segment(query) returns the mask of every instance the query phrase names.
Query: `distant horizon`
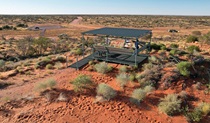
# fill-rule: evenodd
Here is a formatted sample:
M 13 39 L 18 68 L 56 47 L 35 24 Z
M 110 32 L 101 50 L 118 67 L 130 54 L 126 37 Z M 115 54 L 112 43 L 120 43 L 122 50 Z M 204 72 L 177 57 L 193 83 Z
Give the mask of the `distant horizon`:
M 129 0 L 131 1 L 123 0 L 81 0 L 77 1 L 73 0 L 36 0 L 5 0 L 1 1 L 0 10 L 0 15 L 152 15 L 175 16 L 210 16 L 210 0 L 174 0 L 176 1 L 168 0 Z
M 143 14 L 139 15 L 141 14 L 0 14 L 0 16 L 41 16 L 39 15 L 46 16 L 51 16 L 55 15 L 54 16 L 58 15 L 60 16 L 64 15 L 63 16 L 67 15 L 78 16 L 84 16 L 88 15 L 99 16 L 107 16 L 105 15 L 112 16 L 112 15 L 119 16 L 180 16 L 193 17 L 197 17 L 195 16 L 202 17 L 210 17 L 210 15 L 154 15 L 156 14 L 152 15 L 146 14 L 145 15 Z

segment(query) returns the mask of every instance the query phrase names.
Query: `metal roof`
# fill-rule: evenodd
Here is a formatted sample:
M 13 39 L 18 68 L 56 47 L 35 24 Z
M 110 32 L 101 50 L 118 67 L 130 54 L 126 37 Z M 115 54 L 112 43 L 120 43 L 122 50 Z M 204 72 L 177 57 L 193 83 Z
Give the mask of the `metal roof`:
M 151 30 L 143 30 L 137 29 L 121 28 L 117 28 L 105 27 L 103 28 L 97 29 L 84 32 L 82 34 L 99 35 L 111 36 L 120 37 L 136 37 L 134 38 L 142 37 L 146 35 L 151 33 Z

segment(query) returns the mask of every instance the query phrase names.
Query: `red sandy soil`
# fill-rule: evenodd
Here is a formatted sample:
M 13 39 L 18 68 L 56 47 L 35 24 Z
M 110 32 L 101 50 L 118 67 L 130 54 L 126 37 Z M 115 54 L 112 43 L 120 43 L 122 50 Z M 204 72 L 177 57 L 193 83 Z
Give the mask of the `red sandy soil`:
M 4 123 L 21 122 L 46 122 L 53 123 L 51 122 L 68 123 L 87 123 L 85 122 L 94 123 L 186 123 L 186 119 L 182 116 L 176 116 L 170 117 L 166 115 L 159 112 L 157 108 L 160 99 L 165 95 L 173 93 L 179 93 L 181 90 L 181 82 L 179 82 L 175 85 L 176 89 L 161 90 L 157 90 L 148 95 L 144 101 L 138 106 L 134 105 L 129 102 L 129 98 L 133 90 L 138 87 L 138 83 L 130 83 L 126 86 L 124 92 L 116 83 L 116 78 L 117 70 L 109 74 L 105 75 L 96 72 L 92 72 L 85 70 L 78 71 L 68 68 L 67 69 L 55 71 L 52 75 L 45 78 L 36 80 L 32 80 L 22 85 L 14 85 L 0 91 L 1 96 L 9 95 L 10 97 L 17 98 L 16 100 L 5 103 L 0 106 L 0 122 Z M 104 83 L 108 84 L 112 87 L 118 92 L 118 96 L 114 99 L 108 102 L 98 103 L 94 103 L 95 97 L 96 95 L 95 88 L 89 92 L 83 94 L 75 93 L 73 90 L 72 86 L 69 82 L 78 76 L 79 74 L 83 74 L 92 76 L 94 83 Z M 55 90 L 51 90 L 52 94 L 56 99 L 61 92 L 66 95 L 69 101 L 67 102 L 50 102 L 46 100 L 43 96 L 38 96 L 37 92 L 33 90 L 35 85 L 40 82 L 47 79 L 53 77 L 57 81 L 57 85 Z M 204 95 L 203 92 L 199 92 L 190 85 L 186 90 L 187 94 L 193 95 L 201 101 L 210 102 L 208 95 Z M 14 79 L 18 80 L 21 76 L 17 75 L 16 77 L 10 78 L 7 81 Z M 119 67 L 119 65 L 113 64 L 114 69 Z M 204 123 L 208 123 L 207 121 L 203 121 Z M 210 120 L 209 118 L 206 120 Z

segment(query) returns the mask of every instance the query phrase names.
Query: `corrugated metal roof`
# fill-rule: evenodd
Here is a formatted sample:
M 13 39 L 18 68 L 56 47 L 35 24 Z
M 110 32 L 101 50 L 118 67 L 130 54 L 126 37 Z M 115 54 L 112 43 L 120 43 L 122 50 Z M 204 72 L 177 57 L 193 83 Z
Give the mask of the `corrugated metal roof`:
M 84 32 L 82 34 L 98 35 L 112 36 L 121 37 L 134 37 L 136 38 L 144 36 L 151 33 L 151 30 L 143 30 L 137 29 L 121 28 L 115 28 L 106 27 L 98 29 L 97 29 Z

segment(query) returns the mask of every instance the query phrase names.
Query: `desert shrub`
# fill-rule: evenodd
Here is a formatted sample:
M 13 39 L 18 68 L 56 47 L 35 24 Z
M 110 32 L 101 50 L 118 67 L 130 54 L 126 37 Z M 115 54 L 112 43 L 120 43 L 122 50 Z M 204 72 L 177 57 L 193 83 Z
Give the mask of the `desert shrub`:
M 155 66 L 150 62 L 142 65 L 144 66 L 141 68 L 144 70 L 151 69 Z
M 146 97 L 146 93 L 143 89 L 139 88 L 140 89 L 135 89 L 132 94 L 130 100 L 131 102 L 137 105 L 139 105 L 142 100 Z
M 170 116 L 175 114 L 179 112 L 180 112 L 181 102 L 181 101 L 182 100 L 178 99 L 178 95 L 174 94 L 170 94 L 161 99 L 161 101 L 158 105 L 158 109 L 162 112 L 168 114 L 166 115 L 170 115 Z
M 188 36 L 188 37 L 186 42 L 189 43 L 198 41 L 198 37 L 192 35 Z
M 170 51 L 171 56 L 172 55 L 176 55 L 178 50 L 174 49 L 173 49 L 171 50 Z
M 161 79 L 162 73 L 160 72 L 161 68 L 159 65 L 155 65 L 150 69 L 148 69 L 144 70 L 141 74 L 141 78 L 138 79 L 138 83 L 139 82 L 142 87 L 143 85 L 143 87 L 147 85 L 151 85 L 156 86 L 158 81 Z
M 63 64 L 60 62 L 56 62 L 54 66 L 56 69 L 60 69 L 64 68 Z
M 127 67 L 124 65 L 119 68 L 120 73 L 125 73 L 127 71 Z
M 190 53 L 193 53 L 195 51 L 200 52 L 201 51 L 199 47 L 194 45 L 190 45 L 192 46 L 187 47 L 187 51 Z
M 101 62 L 99 63 L 94 66 L 97 72 L 104 74 L 110 72 L 112 69 L 112 67 L 108 65 L 108 64 L 104 62 Z
M 0 31 L 3 30 L 2 26 L 1 28 L 0 26 Z
M 202 114 L 201 110 L 200 110 L 197 108 L 196 108 L 191 112 L 186 111 L 185 116 L 187 120 L 187 121 L 192 122 L 200 122 L 202 118 Z
M 89 65 L 93 65 L 94 63 L 94 61 L 92 60 L 88 62 Z
M 46 65 L 51 63 L 52 61 L 50 58 L 46 57 L 45 58 L 37 63 L 38 66 L 42 67 L 46 66 Z
M 199 104 L 197 108 L 201 111 L 204 116 L 208 115 L 210 112 L 210 103 L 207 103 L 203 102 Z
M 150 63 L 155 63 L 157 64 L 160 63 L 160 59 L 157 58 L 156 56 L 151 56 L 151 57 L 149 57 L 148 59 Z M 149 65 L 149 64 L 148 64 Z M 150 65 L 151 65 L 151 64 Z M 149 66 L 148 66 L 149 67 Z
M 54 68 L 52 64 L 47 64 L 46 67 L 46 69 L 53 69 Z
M 66 60 L 65 56 L 57 56 L 55 59 L 55 61 L 58 61 L 64 63 L 62 62 L 66 62 Z
M 180 46 L 177 44 L 172 43 L 171 45 L 170 43 L 170 48 L 178 48 Z
M 185 76 L 189 76 L 190 74 L 189 67 L 190 69 L 191 63 L 189 62 L 184 61 L 179 63 L 178 62 L 177 67 L 181 75 Z
M 153 86 L 149 85 L 144 87 L 144 91 L 147 93 L 154 91 L 155 89 Z
M 160 44 L 152 43 L 150 47 L 152 49 L 157 50 L 161 50 L 161 46 L 162 47 L 166 46 L 164 44 Z M 162 49 L 164 49 L 163 47 Z
M 78 76 L 70 83 L 73 84 L 74 91 L 77 92 L 81 92 L 87 89 L 90 89 L 93 85 L 93 83 L 90 77 L 91 76 L 84 75 L 80 75 Z
M 136 78 L 135 77 L 135 74 L 133 73 L 129 75 L 129 79 L 132 83 Z
M 55 85 L 56 87 L 56 83 L 58 83 L 53 79 L 51 78 L 47 80 L 39 83 L 35 86 L 35 90 L 44 90 L 48 88 L 52 89 Z
M 4 60 L 0 60 L 0 71 L 4 69 L 5 65 L 5 61 Z
M 100 83 L 102 84 L 99 84 L 96 90 L 98 96 L 103 96 L 103 98 L 109 100 L 113 98 L 117 95 L 116 91 L 108 85 L 104 83 Z
M 192 35 L 199 36 L 202 34 L 200 31 L 194 31 L 193 30 Z
M 129 79 L 129 76 L 125 73 L 119 73 L 121 74 L 117 75 L 116 80 L 117 78 L 117 83 L 119 84 L 121 88 L 125 88 L 123 87 L 128 83 Z
M 181 91 L 179 94 L 179 95 L 182 99 L 186 99 L 188 95 L 186 91 Z
M 16 25 L 18 26 L 15 27 L 20 27 L 25 28 L 29 26 L 26 24 L 20 24 L 22 23 Z
M 83 52 L 81 48 L 78 48 L 72 52 L 76 55 L 82 55 Z

